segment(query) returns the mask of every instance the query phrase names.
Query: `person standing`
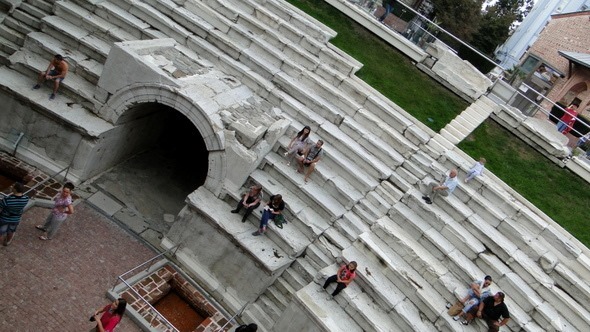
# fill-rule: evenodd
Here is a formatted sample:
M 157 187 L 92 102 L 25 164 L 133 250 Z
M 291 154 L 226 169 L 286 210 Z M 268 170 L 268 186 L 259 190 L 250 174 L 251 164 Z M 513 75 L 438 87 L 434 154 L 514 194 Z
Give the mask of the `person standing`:
M 60 54 L 56 54 L 49 64 L 46 70 L 40 73 L 37 82 L 37 84 L 32 88 L 36 90 L 40 88 L 42 83 L 46 80 L 53 80 L 54 82 L 53 91 L 49 99 L 51 100 L 55 99 L 55 97 L 59 88 L 60 84 L 65 78 L 67 74 L 69 67 L 68 63 L 66 62 Z
M 0 202 L 0 240 L 5 247 L 11 244 L 25 208 L 29 201 L 29 197 L 24 194 L 24 185 L 17 181 L 12 187 L 12 194 L 4 197 Z
M 266 232 L 268 221 L 272 219 L 274 220 L 277 216 L 281 214 L 285 207 L 285 203 L 282 199 L 282 197 L 279 193 L 270 197 L 269 201 L 265 207 L 261 217 L 259 229 L 251 235 L 257 236 L 263 234 Z
M 483 158 L 480 158 L 478 162 L 476 162 L 472 168 L 467 172 L 467 176 L 464 181 L 467 183 L 477 176 L 481 175 L 483 172 L 485 167 L 486 159 L 482 157 Z
M 92 331 L 99 332 L 113 332 L 115 328 L 121 320 L 126 309 L 127 304 L 126 300 L 122 298 L 118 298 L 118 299 L 102 308 L 97 310 L 92 317 L 90 321 L 96 321 L 97 325 Z M 102 312 L 102 316 L 99 316 Z
M 44 241 L 52 239 L 61 225 L 67 218 L 70 215 L 74 213 L 71 194 L 74 188 L 74 184 L 67 182 L 63 187 L 61 193 L 54 198 L 54 206 L 43 225 L 37 225 L 36 228 L 45 232 L 39 239 Z
M 565 135 L 566 134 L 570 131 L 576 120 L 577 115 L 578 115 L 577 111 L 578 105 L 575 104 L 571 104 L 570 106 L 565 109 L 565 112 L 557 124 L 557 130 L 563 134 Z
M 445 197 L 449 196 L 454 191 L 458 184 L 457 175 L 457 169 L 451 169 L 448 175 L 442 183 L 438 183 L 434 181 L 432 181 L 426 185 L 420 182 L 420 189 L 424 195 L 422 198 L 427 204 L 431 204 L 434 200 L 439 194 Z
M 382 3 L 382 5 L 385 9 L 385 11 L 383 15 L 378 19 L 380 21 L 378 22 L 383 22 L 388 15 L 389 14 L 393 11 L 393 7 L 396 2 L 396 0 L 383 0 Z
M 263 197 L 262 189 L 262 185 L 254 185 L 250 187 L 248 192 L 244 194 L 243 198 L 238 203 L 236 209 L 232 210 L 231 209 L 231 213 L 239 213 L 242 207 L 246 207 L 246 211 L 242 219 L 242 222 L 245 222 L 253 210 L 260 206 L 260 203 Z
M 504 302 L 505 294 L 501 292 L 498 292 L 494 295 L 486 298 L 476 307 L 472 308 L 466 320 L 461 323 L 464 325 L 468 325 L 471 319 L 475 316 L 484 320 L 485 320 L 488 327 L 488 332 L 497 332 L 501 326 L 506 325 L 510 319 L 510 315 L 507 307 Z
M 322 288 L 325 290 L 332 283 L 336 282 L 337 284 L 336 288 L 328 299 L 330 299 L 338 294 L 352 282 L 356 276 L 357 263 L 354 260 L 349 263 L 341 266 L 338 270 L 336 274 L 328 278 L 325 282 Z

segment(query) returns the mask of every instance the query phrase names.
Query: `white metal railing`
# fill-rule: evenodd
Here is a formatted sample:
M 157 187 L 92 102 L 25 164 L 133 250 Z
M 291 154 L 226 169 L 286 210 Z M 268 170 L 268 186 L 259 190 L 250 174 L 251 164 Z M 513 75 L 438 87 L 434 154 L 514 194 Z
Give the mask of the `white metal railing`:
M 396 2 L 403 6 L 405 10 L 409 11 L 418 16 L 421 22 L 417 22 L 414 18 L 407 23 L 412 24 L 411 28 L 423 33 L 416 37 L 416 33 L 408 34 L 402 34 L 407 39 L 416 45 L 422 48 L 421 44 L 429 44 L 423 41 L 425 35 L 443 44 L 453 52 L 458 53 L 437 37 L 430 29 L 432 27 L 448 36 L 481 57 L 486 61 L 495 66 L 500 68 L 504 71 L 508 70 L 490 58 L 473 47 L 452 34 L 408 5 L 401 1 Z M 526 96 L 515 87 L 515 92 L 510 99 L 512 101 L 517 94 L 521 96 L 549 118 L 554 117 L 548 110 L 535 101 Z M 377 1 L 369 1 L 347 0 L 369 13 L 377 7 Z M 542 99 L 548 102 L 553 106 L 558 108 L 565 112 L 565 109 L 543 95 L 537 92 L 537 90 L 524 83 L 520 83 L 529 89 L 533 89 Z M 502 78 L 502 74 L 492 78 L 493 85 L 497 84 Z M 567 125 L 570 130 L 581 136 L 583 133 L 573 128 L 573 126 Z M 584 121 L 579 121 L 587 128 L 590 130 L 590 126 Z M 422 23 L 426 23 L 430 27 L 424 28 Z M 578 122 L 578 117 L 575 117 L 576 122 Z M 484 75 L 487 73 L 481 73 Z
M 54 174 L 48 178 L 38 183 L 26 191 L 25 191 L 24 195 L 29 194 L 29 193 L 42 185 L 43 185 L 50 180 L 53 179 L 63 172 L 65 171 L 66 173 L 64 176 L 64 181 L 66 178 L 70 168 L 70 166 L 68 166 L 66 167 Z M 1 195 L 3 196 L 7 196 L 9 195 L 0 192 Z

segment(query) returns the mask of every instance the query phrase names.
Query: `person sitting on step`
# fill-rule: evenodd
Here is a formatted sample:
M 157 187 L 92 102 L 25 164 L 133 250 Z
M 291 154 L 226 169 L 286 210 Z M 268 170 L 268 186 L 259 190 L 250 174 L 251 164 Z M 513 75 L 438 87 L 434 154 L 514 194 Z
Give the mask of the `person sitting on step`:
M 427 184 L 423 183 L 423 182 L 419 184 L 420 190 L 424 195 L 422 198 L 427 204 L 431 204 L 439 194 L 445 197 L 449 196 L 454 191 L 458 184 L 457 175 L 457 169 L 451 169 L 448 176 L 446 178 L 442 183 L 438 183 L 434 181 L 432 181 Z
M 308 167 L 304 177 L 304 181 L 307 182 L 309 181 L 309 177 L 315 169 L 317 164 L 323 156 L 323 151 L 322 147 L 324 142 L 322 140 L 318 140 L 316 144 L 306 151 L 304 155 L 297 157 L 298 163 L 298 167 L 297 171 L 300 173 L 304 173 L 304 167 Z
M 483 280 L 476 280 L 471 283 L 466 296 L 459 300 L 464 306 L 461 312 L 457 315 L 452 318 L 456 321 L 462 317 L 465 318 L 468 312 L 474 307 L 478 305 L 481 301 L 487 297 L 492 295 L 490 287 L 492 283 L 492 276 L 486 275 Z M 447 310 L 451 305 L 449 302 L 447 305 Z
M 248 192 L 244 194 L 242 199 L 238 203 L 236 209 L 232 210 L 231 209 L 231 213 L 239 213 L 242 207 L 246 207 L 246 211 L 242 219 L 242 222 L 245 222 L 253 210 L 260 206 L 260 203 L 263 197 L 262 186 L 257 184 L 250 187 Z
M 325 282 L 323 286 L 324 291 L 331 283 L 337 282 L 336 288 L 332 293 L 327 299 L 331 299 L 338 294 L 352 282 L 356 276 L 357 263 L 354 260 L 349 263 L 341 266 L 338 270 L 336 274 L 328 278 Z
M 285 203 L 282 199 L 282 197 L 279 193 L 270 197 L 269 201 L 265 207 L 261 217 L 259 229 L 251 235 L 257 236 L 265 233 L 268 225 L 268 221 L 275 218 L 276 216 L 281 214 L 285 207 Z
M 289 143 L 287 150 L 284 154 L 285 157 L 287 157 L 287 165 L 290 165 L 291 161 L 294 156 L 303 154 L 308 147 L 310 143 L 309 137 L 311 130 L 309 126 L 306 126 L 294 136 Z
M 36 90 L 40 88 L 42 83 L 46 80 L 53 80 L 53 91 L 49 98 L 51 101 L 55 98 L 61 82 L 64 80 L 67 74 L 69 67 L 68 63 L 66 62 L 60 54 L 56 54 L 49 64 L 46 70 L 40 73 L 36 85 L 32 88 Z
M 464 181 L 467 183 L 477 176 L 481 175 L 483 172 L 485 167 L 486 159 L 482 157 L 483 158 L 480 158 L 478 162 L 476 162 L 472 168 L 467 172 L 467 176 Z
M 498 292 L 494 295 L 488 297 L 481 301 L 479 305 L 472 308 L 469 312 L 466 320 L 461 323 L 464 325 L 468 325 L 469 323 L 475 316 L 484 320 L 485 320 L 488 327 L 488 332 L 495 332 L 499 331 L 500 327 L 506 325 L 510 319 L 510 314 L 508 308 L 504 302 L 505 294 L 501 292 Z

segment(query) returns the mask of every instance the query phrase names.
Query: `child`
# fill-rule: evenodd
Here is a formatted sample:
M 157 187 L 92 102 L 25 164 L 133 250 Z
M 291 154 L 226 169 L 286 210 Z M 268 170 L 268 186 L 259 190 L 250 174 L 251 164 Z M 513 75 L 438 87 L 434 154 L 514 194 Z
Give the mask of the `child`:
M 463 181 L 467 184 L 470 181 L 475 177 L 482 174 L 485 167 L 486 159 L 482 157 L 479 161 L 475 163 L 473 167 L 469 170 L 467 174 L 467 178 Z

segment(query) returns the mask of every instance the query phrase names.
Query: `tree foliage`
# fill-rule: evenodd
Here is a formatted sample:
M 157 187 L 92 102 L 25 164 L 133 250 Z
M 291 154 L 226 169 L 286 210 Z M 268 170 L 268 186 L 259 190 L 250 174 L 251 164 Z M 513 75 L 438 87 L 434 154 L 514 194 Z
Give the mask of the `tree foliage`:
M 480 21 L 483 0 L 431 0 L 434 10 L 433 14 L 442 27 L 460 39 L 467 42 L 471 40 L 473 34 L 478 30 Z

